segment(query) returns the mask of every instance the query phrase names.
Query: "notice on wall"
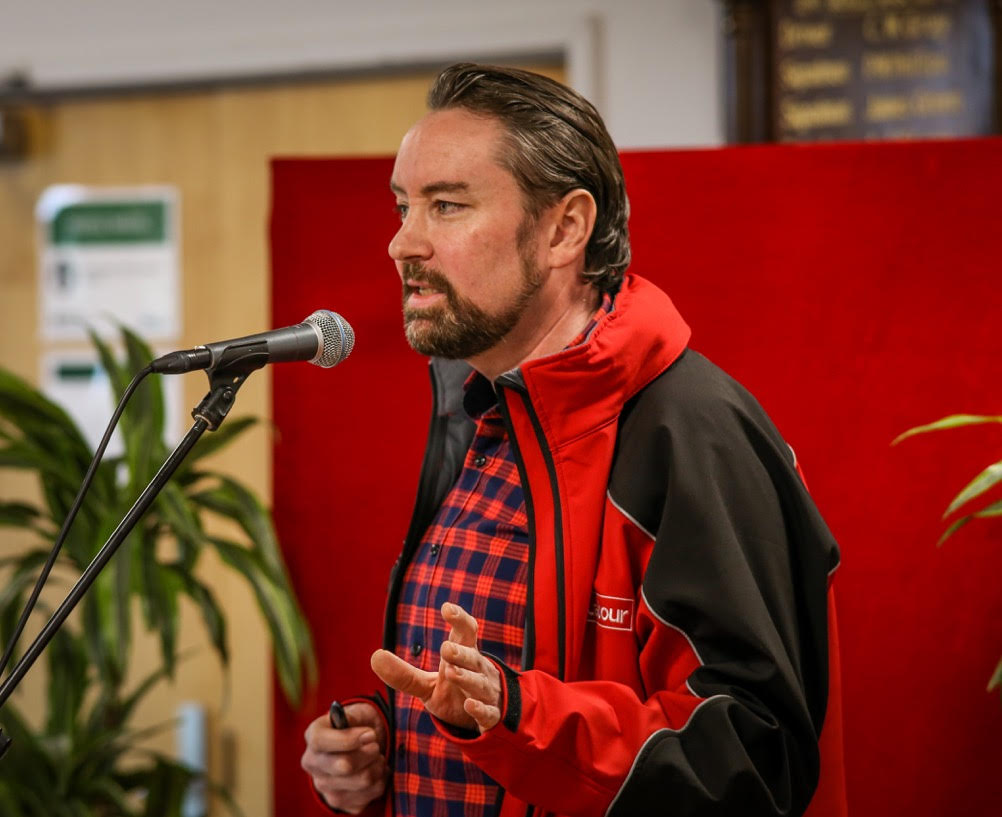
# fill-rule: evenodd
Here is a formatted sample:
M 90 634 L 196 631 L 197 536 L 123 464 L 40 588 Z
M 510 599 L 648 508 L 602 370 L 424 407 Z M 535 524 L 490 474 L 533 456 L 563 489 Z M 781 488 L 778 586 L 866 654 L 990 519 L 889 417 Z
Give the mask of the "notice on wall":
M 172 340 L 181 334 L 179 266 L 179 201 L 176 189 L 167 187 L 108 188 L 58 184 L 45 190 L 35 209 L 40 239 L 40 335 L 45 341 L 83 340 L 89 327 L 108 338 L 118 337 L 118 324 L 127 325 L 147 341 Z
M 777 141 L 804 140 L 931 137 L 990 134 L 994 127 L 994 46 L 990 0 L 772 0 L 772 66 L 773 128 Z

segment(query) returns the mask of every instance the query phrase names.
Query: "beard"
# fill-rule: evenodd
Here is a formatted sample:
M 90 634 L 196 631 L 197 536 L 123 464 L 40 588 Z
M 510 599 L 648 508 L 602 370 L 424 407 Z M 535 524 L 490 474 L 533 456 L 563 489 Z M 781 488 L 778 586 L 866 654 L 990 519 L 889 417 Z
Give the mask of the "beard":
M 404 280 L 416 279 L 445 295 L 445 304 L 419 309 L 408 308 L 405 301 L 415 289 L 403 283 L 403 311 L 405 335 L 412 348 L 421 354 L 452 359 L 469 359 L 486 351 L 501 341 L 517 324 L 530 300 L 542 285 L 542 278 L 527 251 L 520 246 L 522 273 L 521 285 L 508 302 L 491 311 L 487 311 L 457 293 L 449 281 L 439 271 L 409 262 L 403 264 Z

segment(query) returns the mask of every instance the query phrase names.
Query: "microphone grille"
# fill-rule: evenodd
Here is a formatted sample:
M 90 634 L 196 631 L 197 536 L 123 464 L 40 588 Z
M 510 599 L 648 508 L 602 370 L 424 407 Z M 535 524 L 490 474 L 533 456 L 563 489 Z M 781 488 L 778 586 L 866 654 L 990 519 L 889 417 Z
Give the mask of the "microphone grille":
M 337 313 L 322 309 L 314 312 L 303 321 L 312 325 L 320 331 L 322 338 L 322 347 L 317 356 L 310 361 L 316 365 L 327 368 L 337 365 L 345 360 L 352 351 L 354 343 L 354 332 L 349 323 Z

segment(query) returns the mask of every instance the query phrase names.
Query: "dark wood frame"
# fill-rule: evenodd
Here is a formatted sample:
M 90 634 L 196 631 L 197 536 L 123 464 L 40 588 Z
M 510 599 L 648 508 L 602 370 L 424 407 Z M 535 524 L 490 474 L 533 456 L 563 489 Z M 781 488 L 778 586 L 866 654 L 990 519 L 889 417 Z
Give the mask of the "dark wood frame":
M 773 92 L 771 29 L 773 24 L 770 0 L 722 0 L 725 78 L 726 132 L 727 142 L 738 144 L 776 141 L 776 133 Z M 988 0 L 994 37 L 994 87 L 993 130 L 996 134 L 1002 131 L 1002 0 Z

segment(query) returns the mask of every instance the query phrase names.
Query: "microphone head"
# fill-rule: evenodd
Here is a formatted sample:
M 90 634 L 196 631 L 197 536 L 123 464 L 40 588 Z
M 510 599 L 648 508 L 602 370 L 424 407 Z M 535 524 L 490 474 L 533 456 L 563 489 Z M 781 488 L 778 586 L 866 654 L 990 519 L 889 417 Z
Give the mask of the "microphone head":
M 320 334 L 322 338 L 322 344 L 317 354 L 310 362 L 322 367 L 333 367 L 344 361 L 352 351 L 354 343 L 354 332 L 349 323 L 337 313 L 322 309 L 314 312 L 303 321 L 313 326 Z

